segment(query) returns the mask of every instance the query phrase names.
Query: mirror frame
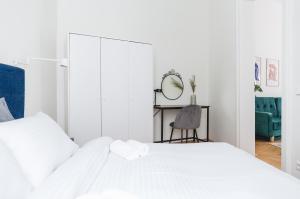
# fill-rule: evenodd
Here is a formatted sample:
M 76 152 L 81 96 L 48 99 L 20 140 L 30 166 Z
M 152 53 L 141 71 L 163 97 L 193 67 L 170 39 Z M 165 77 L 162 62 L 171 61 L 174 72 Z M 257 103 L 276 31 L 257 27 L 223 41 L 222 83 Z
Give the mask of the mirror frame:
M 180 98 L 183 94 L 184 90 L 184 84 L 181 76 L 178 72 L 177 74 L 173 68 L 172 70 L 171 70 L 167 73 L 163 75 L 161 83 L 161 92 L 166 99 L 171 100 L 176 100 Z M 179 78 L 181 82 L 183 89 L 181 91 L 180 95 L 176 98 L 170 98 L 166 96 L 163 90 L 163 83 L 166 78 L 170 76 L 175 76 Z

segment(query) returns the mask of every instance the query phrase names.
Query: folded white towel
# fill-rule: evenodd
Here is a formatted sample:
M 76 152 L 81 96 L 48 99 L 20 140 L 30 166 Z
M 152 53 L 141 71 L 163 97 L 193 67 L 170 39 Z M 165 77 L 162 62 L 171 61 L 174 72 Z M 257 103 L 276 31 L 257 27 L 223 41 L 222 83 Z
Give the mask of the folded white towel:
M 125 142 L 137 150 L 140 156 L 141 157 L 142 157 L 146 156 L 149 152 L 149 146 L 146 144 L 133 140 L 127 140 L 129 141 Z
M 120 140 L 117 140 L 110 144 L 110 151 L 128 160 L 132 160 L 137 159 L 143 157 L 147 155 L 149 151 L 149 149 L 148 145 L 132 140 L 130 140 L 126 142 L 124 142 Z
M 138 152 L 135 148 L 124 142 L 120 140 L 117 140 L 110 144 L 110 151 L 128 160 L 133 160 L 138 158 L 139 156 Z

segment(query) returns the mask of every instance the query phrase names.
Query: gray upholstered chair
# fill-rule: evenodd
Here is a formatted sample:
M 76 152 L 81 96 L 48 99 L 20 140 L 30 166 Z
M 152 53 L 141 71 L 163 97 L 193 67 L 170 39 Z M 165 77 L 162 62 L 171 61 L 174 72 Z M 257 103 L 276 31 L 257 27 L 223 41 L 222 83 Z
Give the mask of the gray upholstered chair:
M 184 139 L 183 136 L 183 131 L 186 130 L 186 137 L 185 139 L 187 143 L 188 141 L 188 134 L 189 130 L 193 130 L 193 141 L 197 140 L 198 143 L 199 141 L 197 133 L 197 128 L 201 127 L 200 126 L 201 114 L 201 106 L 195 105 L 189 105 L 191 106 L 187 106 L 180 110 L 180 111 L 177 115 L 175 121 L 170 123 L 170 125 L 172 128 L 170 139 L 170 144 L 173 140 L 172 141 L 173 134 L 175 129 L 180 129 L 181 131 L 181 141 L 182 143 Z

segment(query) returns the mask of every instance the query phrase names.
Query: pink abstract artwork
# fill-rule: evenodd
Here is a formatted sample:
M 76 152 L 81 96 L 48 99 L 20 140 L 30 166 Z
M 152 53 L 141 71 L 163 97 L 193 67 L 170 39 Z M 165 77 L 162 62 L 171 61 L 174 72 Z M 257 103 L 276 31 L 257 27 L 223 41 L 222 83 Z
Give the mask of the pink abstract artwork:
M 269 67 L 269 80 L 276 81 L 277 81 L 277 70 L 278 70 L 276 65 L 272 64 L 270 64 Z
M 279 60 L 269 59 L 267 61 L 267 86 L 274 87 L 278 87 L 279 85 Z

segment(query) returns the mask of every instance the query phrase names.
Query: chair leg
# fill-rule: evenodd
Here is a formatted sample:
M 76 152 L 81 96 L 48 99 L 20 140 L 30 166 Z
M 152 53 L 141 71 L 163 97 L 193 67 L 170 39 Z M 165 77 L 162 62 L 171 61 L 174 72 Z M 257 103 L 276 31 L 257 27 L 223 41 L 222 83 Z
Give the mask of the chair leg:
M 198 144 L 199 142 L 199 140 L 196 128 L 195 130 L 195 134 Z
M 172 142 L 173 132 L 174 132 L 174 128 L 172 128 L 172 129 L 169 142 L 170 144 Z
M 183 143 L 183 129 L 181 129 L 181 143 Z
M 195 132 L 195 128 L 193 131 L 193 142 L 195 142 L 196 133 Z
M 186 129 L 186 143 L 188 143 L 188 129 Z

